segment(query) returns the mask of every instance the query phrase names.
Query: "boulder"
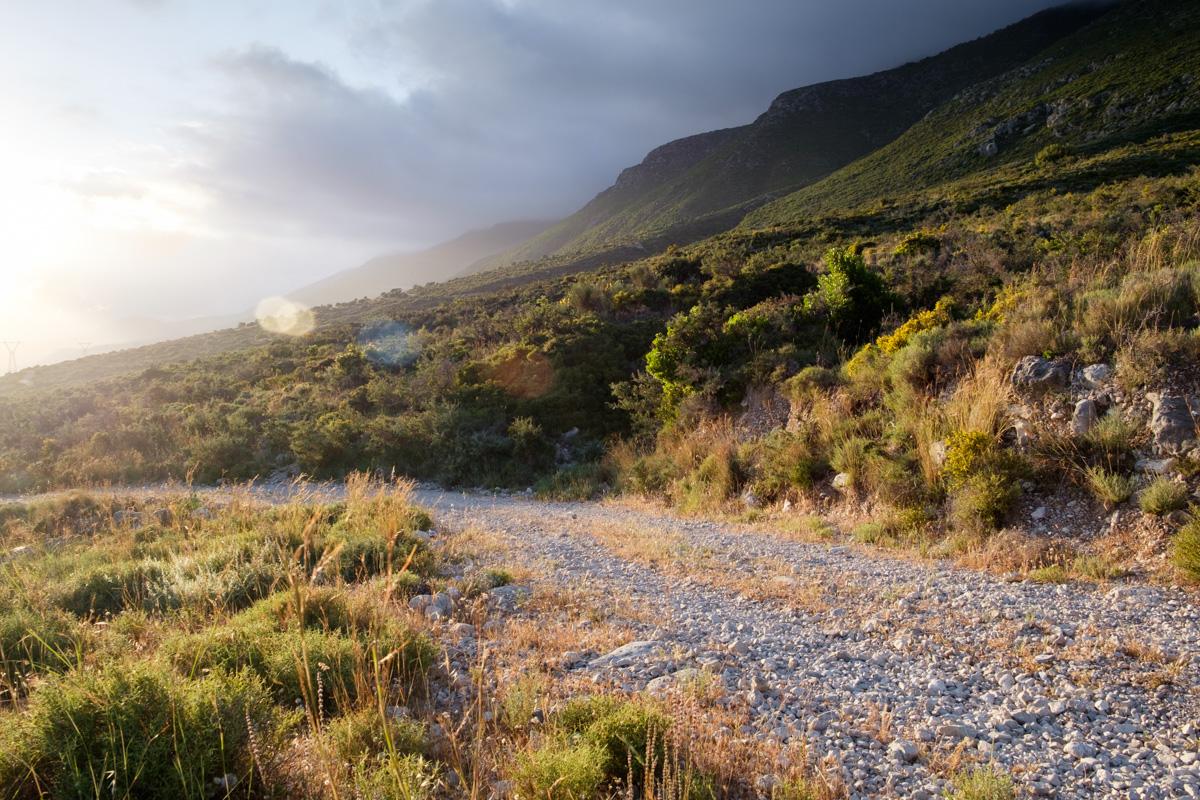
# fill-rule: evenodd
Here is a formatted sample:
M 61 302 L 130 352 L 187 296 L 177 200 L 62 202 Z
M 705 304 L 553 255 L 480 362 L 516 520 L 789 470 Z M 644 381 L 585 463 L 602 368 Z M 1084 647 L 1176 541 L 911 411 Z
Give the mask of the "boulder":
M 1071 429 L 1074 434 L 1079 435 L 1086 434 L 1098 419 L 1098 410 L 1095 401 L 1090 398 L 1086 398 L 1076 403 L 1071 422 Z
M 1037 356 L 1026 356 L 1019 361 L 1012 375 L 1012 382 L 1015 388 L 1028 394 L 1039 396 L 1051 392 L 1060 392 L 1066 389 L 1070 381 L 1070 369 L 1066 363 Z
M 917 746 L 913 743 L 909 741 L 897 739 L 892 742 L 888 747 L 888 753 L 895 761 L 905 764 L 913 762 L 918 758 L 919 752 Z
M 1101 387 L 1109 378 L 1111 374 L 1110 368 L 1105 364 L 1094 364 L 1083 368 L 1080 373 L 1080 381 L 1083 386 L 1090 389 L 1096 389 Z
M 1170 395 L 1154 396 L 1150 427 L 1155 444 L 1160 451 L 1170 454 L 1181 454 L 1197 445 L 1197 431 L 1195 415 L 1188 398 Z
M 662 657 L 666 655 L 666 651 L 661 643 L 648 640 L 641 640 L 628 643 L 594 659 L 588 664 L 591 669 L 629 666 L 635 663 L 655 657 Z
M 531 589 L 525 586 L 515 585 L 505 585 L 488 591 L 486 596 L 489 604 L 509 613 L 531 596 Z
M 947 444 L 945 440 L 940 440 L 929 444 L 929 452 L 930 458 L 934 466 L 940 469 L 945 463 L 948 450 Z
M 832 487 L 840 490 L 850 486 L 851 482 L 850 474 L 845 473 L 839 473 L 834 476 L 831 482 Z

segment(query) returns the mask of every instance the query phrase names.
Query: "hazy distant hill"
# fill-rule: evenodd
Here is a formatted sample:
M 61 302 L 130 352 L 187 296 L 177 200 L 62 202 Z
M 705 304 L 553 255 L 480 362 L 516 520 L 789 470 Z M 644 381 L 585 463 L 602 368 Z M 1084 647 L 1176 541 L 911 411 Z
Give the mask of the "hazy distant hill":
M 514 247 L 540 233 L 554 223 L 545 221 L 520 221 L 503 223 L 484 230 L 471 231 L 453 240 L 419 252 L 397 253 L 376 257 L 358 267 L 340 272 L 288 294 L 289 298 L 311 306 L 318 306 L 375 296 L 394 289 L 404 289 L 434 281 L 443 281 L 457 274 L 464 273 L 480 260 Z
M 813 183 L 895 139 L 932 110 L 971 85 L 1010 71 L 1067 35 L 1090 23 L 1112 5 L 1071 4 L 1044 11 L 992 34 L 952 48 L 940 54 L 887 71 L 795 89 L 779 96 L 765 113 L 749 125 L 687 137 L 654 149 L 640 165 L 624 170 L 615 183 L 572 216 L 503 256 L 506 262 L 536 259 L 554 253 L 596 250 L 651 238 L 660 245 L 675 237 L 681 244 L 732 227 L 752 208 Z

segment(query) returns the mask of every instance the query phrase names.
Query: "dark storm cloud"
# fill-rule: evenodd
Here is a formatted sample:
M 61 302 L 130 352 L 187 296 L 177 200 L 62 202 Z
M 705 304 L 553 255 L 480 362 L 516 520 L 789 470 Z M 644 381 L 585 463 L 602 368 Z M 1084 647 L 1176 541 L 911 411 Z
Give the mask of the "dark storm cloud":
M 201 149 L 190 176 L 213 192 L 223 224 L 268 225 L 282 232 L 427 241 L 502 219 L 568 215 L 652 148 L 676 137 L 749 122 L 781 91 L 811 83 L 886 69 L 994 30 L 1054 3 L 1042 0 L 982 3 L 957 0 L 865 0 L 731 3 L 726 0 L 429 0 L 408 3 L 382 2 L 352 18 L 352 46 L 379 74 L 376 87 L 353 86 L 327 67 L 295 60 L 281 50 L 260 44 L 215 60 L 233 90 L 227 112 L 179 130 Z

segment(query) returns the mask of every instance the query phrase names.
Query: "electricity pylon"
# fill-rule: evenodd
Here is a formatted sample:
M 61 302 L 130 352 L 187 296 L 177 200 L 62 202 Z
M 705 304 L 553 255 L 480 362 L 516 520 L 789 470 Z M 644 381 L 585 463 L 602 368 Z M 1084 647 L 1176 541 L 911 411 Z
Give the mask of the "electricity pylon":
M 21 343 L 20 341 L 14 342 L 5 341 L 3 344 L 7 349 L 9 353 L 8 366 L 7 374 L 12 374 L 18 372 L 17 368 L 16 351 Z

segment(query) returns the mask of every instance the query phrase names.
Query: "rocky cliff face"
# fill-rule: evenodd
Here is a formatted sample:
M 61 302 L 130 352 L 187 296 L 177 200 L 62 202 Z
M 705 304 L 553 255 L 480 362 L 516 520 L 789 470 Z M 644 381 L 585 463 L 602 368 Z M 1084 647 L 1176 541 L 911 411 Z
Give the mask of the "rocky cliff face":
M 744 127 L 724 129 L 695 135 L 670 142 L 651 151 L 640 164 L 624 169 L 608 192 L 619 193 L 633 191 L 642 191 L 677 177 L 746 131 Z

